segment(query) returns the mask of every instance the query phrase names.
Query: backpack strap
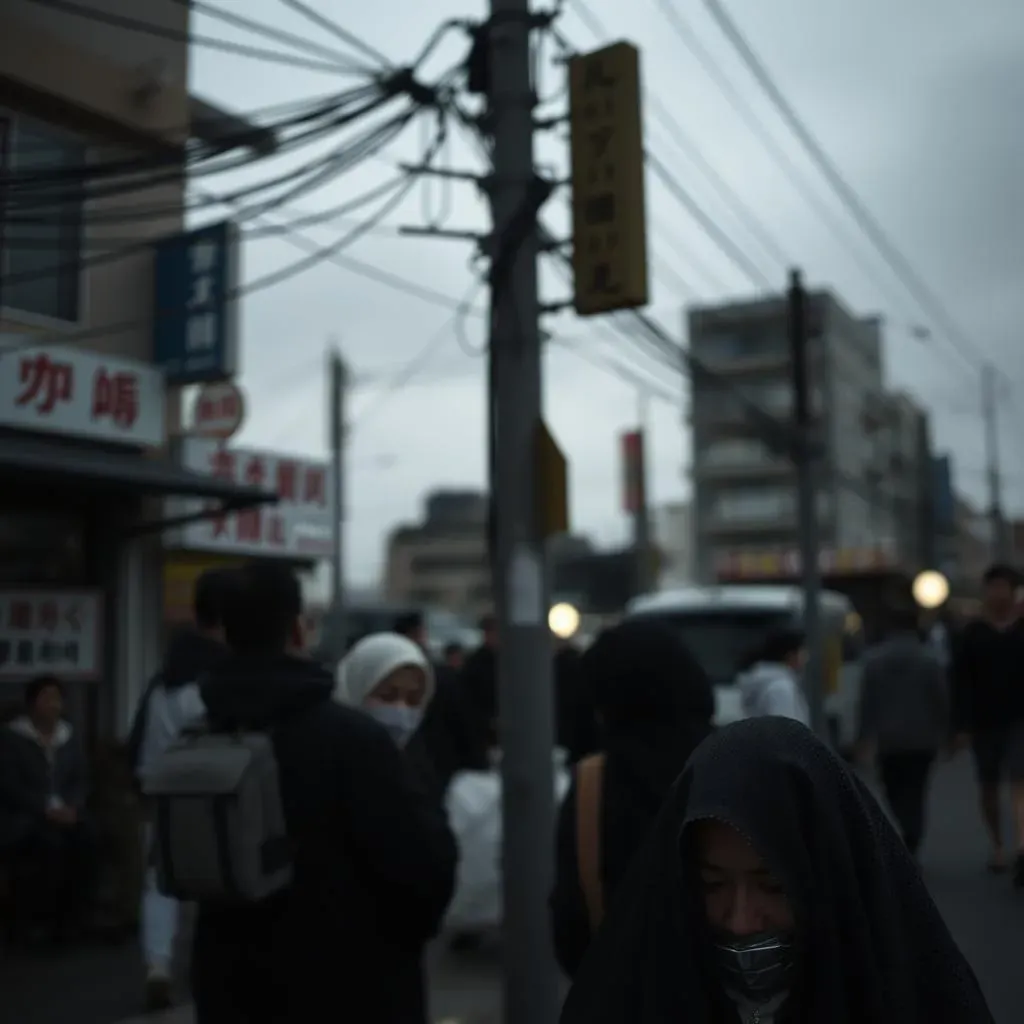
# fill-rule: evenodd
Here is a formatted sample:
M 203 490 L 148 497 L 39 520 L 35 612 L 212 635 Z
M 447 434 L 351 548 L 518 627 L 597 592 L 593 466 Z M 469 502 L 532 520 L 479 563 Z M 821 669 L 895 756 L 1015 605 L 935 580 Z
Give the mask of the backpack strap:
M 577 828 L 577 859 L 580 882 L 586 904 L 591 933 L 595 933 L 603 918 L 603 886 L 601 876 L 601 809 L 605 760 L 604 754 L 594 754 L 580 761 L 576 768 Z

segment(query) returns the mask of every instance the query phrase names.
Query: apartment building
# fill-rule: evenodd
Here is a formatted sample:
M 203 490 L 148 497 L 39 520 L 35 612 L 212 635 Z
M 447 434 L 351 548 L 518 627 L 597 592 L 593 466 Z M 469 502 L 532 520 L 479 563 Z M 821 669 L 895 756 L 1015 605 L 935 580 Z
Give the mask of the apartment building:
M 701 581 L 733 574 L 737 562 L 764 565 L 773 558 L 782 572 L 798 546 L 798 508 L 795 470 L 745 408 L 745 400 L 785 423 L 792 421 L 793 401 L 786 298 L 779 296 L 688 311 L 690 350 L 713 374 L 694 379 L 691 419 L 692 441 L 694 570 Z M 927 441 L 926 418 L 905 396 L 889 397 L 884 389 L 881 320 L 853 316 L 831 292 L 820 290 L 808 294 L 808 366 L 812 412 L 817 423 L 822 453 L 818 483 L 818 510 L 822 544 L 827 558 L 843 566 L 874 568 L 918 565 L 909 509 L 918 517 L 931 474 L 930 460 L 896 486 L 890 479 L 897 465 Z
M 389 600 L 445 609 L 465 615 L 478 616 L 492 610 L 493 600 L 487 537 L 488 499 L 484 493 L 462 490 L 438 490 L 429 494 L 425 501 L 423 517 L 419 523 L 401 525 L 392 532 L 387 544 L 385 591 Z
M 168 435 L 177 426 L 177 393 L 168 393 L 163 372 L 153 364 L 154 242 L 183 230 L 183 147 L 191 137 L 224 142 L 225 123 L 239 123 L 188 94 L 189 5 L 143 0 L 90 0 L 87 18 L 23 0 L 5 0 L 0 7 L 0 170 L 4 175 L 0 229 L 0 699 L 15 695 L 26 677 L 52 672 L 70 684 L 71 713 L 93 739 L 124 729 L 139 690 L 155 670 L 160 656 L 163 499 L 181 495 L 240 506 L 274 499 L 272 495 L 184 469 L 166 453 Z M 164 169 L 128 194 L 114 169 L 142 166 Z M 103 14 L 132 19 L 154 31 L 127 31 L 101 21 Z M 84 201 L 81 180 L 101 166 L 108 172 Z M 41 176 L 61 171 L 61 184 L 39 188 Z

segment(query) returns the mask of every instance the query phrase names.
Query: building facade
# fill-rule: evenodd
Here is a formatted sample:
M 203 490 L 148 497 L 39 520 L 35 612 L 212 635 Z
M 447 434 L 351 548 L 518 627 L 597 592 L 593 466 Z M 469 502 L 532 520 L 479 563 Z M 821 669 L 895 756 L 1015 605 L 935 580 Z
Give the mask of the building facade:
M 655 509 L 653 516 L 653 539 L 659 555 L 659 572 L 660 582 L 665 585 L 676 585 L 694 581 L 694 559 L 692 514 L 690 502 L 673 502 Z
M 747 402 L 786 426 L 794 414 L 786 298 L 780 296 L 688 312 L 690 351 L 713 373 L 694 379 L 691 418 L 693 493 L 692 530 L 695 576 L 704 582 L 735 575 L 736 564 L 752 564 L 751 576 L 765 575 L 766 560 L 776 559 L 781 574 L 792 574 L 799 541 L 796 472 L 777 440 L 750 413 Z M 926 417 L 905 398 L 887 396 L 884 385 L 881 322 L 876 318 L 856 318 L 827 290 L 808 294 L 808 368 L 811 403 L 822 451 L 818 477 L 819 530 L 826 560 L 869 569 L 919 563 L 912 523 L 921 516 L 932 463 L 921 461 L 920 448 L 927 443 Z M 890 470 L 916 449 L 916 470 L 894 486 Z
M 211 478 L 179 466 L 167 453 L 168 436 L 177 427 L 177 394 L 168 395 L 162 371 L 152 364 L 154 323 L 152 242 L 183 230 L 182 145 L 210 129 L 211 107 L 197 104 L 187 91 L 189 6 L 144 0 L 92 0 L 90 9 L 154 25 L 158 32 L 134 32 L 23 0 L 5 0 L 0 11 L 0 155 L 4 184 L 0 222 L 0 698 L 15 698 L 26 677 L 50 671 L 68 681 L 70 713 L 92 741 L 124 731 L 138 694 L 160 660 L 163 501 L 171 495 L 236 506 L 272 500 L 271 492 Z M 140 177 L 147 187 L 129 190 L 114 171 L 144 166 L 157 169 Z
M 388 540 L 385 576 L 385 593 L 392 602 L 443 608 L 464 615 L 478 616 L 492 610 L 493 600 L 487 535 L 488 503 L 486 495 L 473 491 L 438 490 L 427 495 L 422 522 L 397 526 Z

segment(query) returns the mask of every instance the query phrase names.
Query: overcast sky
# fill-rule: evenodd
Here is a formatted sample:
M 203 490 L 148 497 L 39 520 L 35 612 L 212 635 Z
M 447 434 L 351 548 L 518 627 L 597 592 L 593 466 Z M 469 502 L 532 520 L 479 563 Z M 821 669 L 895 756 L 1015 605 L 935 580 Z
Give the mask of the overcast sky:
M 769 138 L 768 149 L 673 30 L 660 0 L 587 0 L 609 33 L 599 41 L 569 5 L 561 28 L 579 50 L 624 37 L 643 51 L 647 144 L 765 273 L 784 286 L 786 267 L 760 250 L 747 227 L 722 202 L 709 178 L 674 142 L 663 116 L 667 111 L 814 285 L 830 286 L 856 313 L 883 313 L 888 323 L 886 356 L 890 382 L 918 397 L 933 413 L 938 446 L 953 451 L 959 488 L 979 501 L 985 493 L 978 361 L 988 356 L 1001 368 L 1001 434 L 1008 505 L 1024 512 L 1024 465 L 1019 454 L 1024 388 L 1024 134 L 1024 7 L 1019 0 L 860 0 L 728 0 L 727 8 L 774 75 L 782 90 L 920 276 L 934 289 L 971 342 L 961 353 L 895 277 L 811 165 L 718 31 L 701 0 L 671 0 Z M 459 332 L 448 310 L 325 264 L 275 288 L 250 296 L 243 305 L 244 379 L 252 413 L 240 443 L 322 455 L 325 445 L 323 355 L 329 337 L 339 340 L 357 378 L 351 405 L 349 540 L 352 579 L 363 583 L 377 577 L 386 530 L 419 516 L 423 494 L 434 486 L 482 486 L 484 477 L 482 332 L 479 319 L 468 316 Z M 561 340 L 551 346 L 545 364 L 548 420 L 571 463 L 572 526 L 608 543 L 626 537 L 620 506 L 617 436 L 637 420 L 638 387 L 604 365 L 614 360 L 651 384 L 652 497 L 659 504 L 686 496 L 685 383 L 623 339 L 566 315 L 545 325 Z M 683 304 L 748 295 L 756 288 L 649 173 L 648 196 L 654 286 L 651 313 L 679 336 Z M 272 65 L 195 47 L 192 89 L 231 108 L 247 111 L 332 93 L 353 79 Z M 389 0 L 345 5 L 309 0 L 397 63 L 409 61 L 444 18 L 479 15 L 483 5 L 465 0 Z M 347 254 L 459 300 L 473 284 L 469 247 L 461 242 L 412 239 L 390 231 L 361 239 Z M 416 190 L 385 224 L 417 224 L 446 212 L 450 228 L 481 228 L 487 221 L 471 185 Z M 374 161 L 294 203 L 293 215 L 314 213 L 363 192 L 389 174 L 386 162 Z M 341 50 L 344 44 L 274 0 L 213 3 Z M 243 272 L 249 281 L 297 259 L 299 252 L 279 238 L 247 241 Z M 247 172 L 244 180 L 270 176 L 324 152 L 321 146 Z M 199 14 L 195 32 L 261 45 L 260 41 Z M 415 126 L 387 154 L 394 160 L 414 158 L 424 139 Z M 565 166 L 566 142 L 553 136 L 538 148 L 542 161 Z M 427 69 L 432 74 L 455 62 L 464 44 L 457 36 Z M 550 224 L 565 231 L 565 195 L 556 195 L 545 213 Z M 323 246 L 344 233 L 345 225 L 326 225 L 304 232 Z M 555 96 L 563 84 L 559 67 L 547 65 L 542 92 Z M 461 143 L 452 147 L 451 164 L 474 169 L 473 151 Z M 564 298 L 557 276 L 542 275 L 547 298 Z M 932 341 L 914 340 L 910 329 L 921 322 L 936 328 Z M 223 177 L 203 184 L 225 190 L 233 184 Z M 429 348 L 416 373 L 401 372 Z

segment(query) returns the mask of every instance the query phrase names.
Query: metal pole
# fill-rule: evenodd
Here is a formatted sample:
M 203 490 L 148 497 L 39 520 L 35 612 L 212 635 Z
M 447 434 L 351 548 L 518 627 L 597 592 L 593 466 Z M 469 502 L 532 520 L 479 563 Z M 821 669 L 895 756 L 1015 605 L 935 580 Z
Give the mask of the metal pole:
M 638 594 L 650 593 L 652 586 L 652 556 L 650 512 L 648 498 L 648 476 L 647 471 L 649 411 L 649 396 L 645 390 L 640 390 L 638 394 L 638 431 L 640 442 L 638 454 L 639 464 L 637 468 L 639 490 L 637 506 L 633 516 L 637 590 Z
M 499 635 L 497 658 L 503 803 L 504 955 L 504 1024 L 557 1024 L 560 1006 L 559 977 L 552 950 L 548 909 L 555 814 L 553 779 L 553 642 L 547 624 L 547 572 L 536 516 L 536 475 L 534 454 L 542 407 L 537 260 L 536 202 L 531 198 L 534 175 L 534 96 L 531 80 L 530 0 L 491 0 L 489 99 L 494 174 L 489 184 L 495 247 L 501 269 L 492 282 L 491 350 L 495 361 L 495 405 L 496 589 Z M 502 251 L 505 240 L 523 238 L 513 251 Z M 522 232 L 523 217 L 529 217 L 529 230 Z
M 347 369 L 340 351 L 334 347 L 329 355 L 330 393 L 330 434 L 332 497 L 332 599 L 331 603 L 333 628 L 337 630 L 343 642 L 347 642 L 345 615 L 344 571 L 345 470 L 344 453 L 346 441 L 345 432 L 345 399 L 347 387 Z
M 1002 489 L 998 427 L 998 405 L 996 373 L 992 364 L 986 364 L 982 371 L 982 404 L 984 421 L 989 503 L 991 557 L 995 562 L 1007 559 L 1007 537 L 1002 508 Z
M 821 584 L 820 565 L 820 544 L 817 501 L 817 438 L 811 402 L 807 350 L 806 295 L 799 270 L 791 272 L 789 296 L 789 324 L 796 435 L 796 451 L 801 568 L 804 599 L 804 628 L 806 633 L 808 658 L 805 673 L 805 683 L 813 730 L 821 736 L 826 736 L 824 708 L 825 656 L 820 607 Z

